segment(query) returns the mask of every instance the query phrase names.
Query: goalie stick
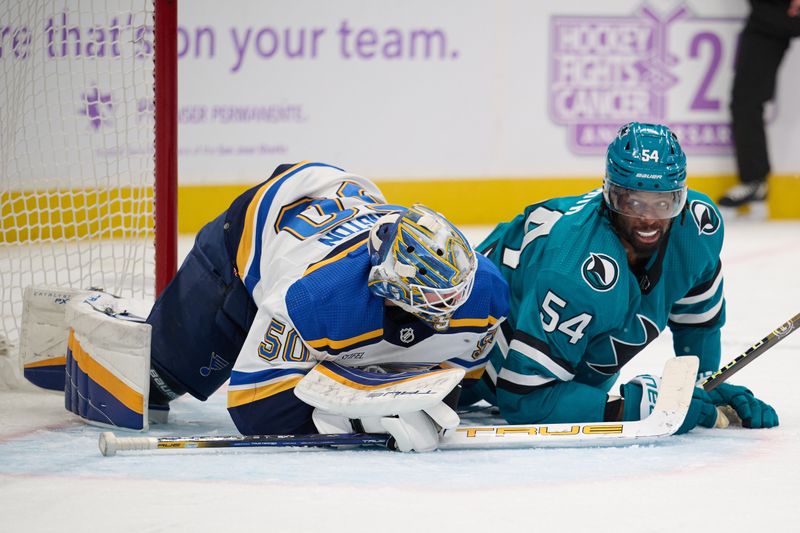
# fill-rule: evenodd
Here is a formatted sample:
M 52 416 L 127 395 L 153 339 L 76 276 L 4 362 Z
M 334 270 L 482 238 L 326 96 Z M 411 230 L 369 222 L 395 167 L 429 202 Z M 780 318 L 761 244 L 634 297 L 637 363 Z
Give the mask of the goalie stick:
M 239 435 L 223 436 L 163 437 L 118 437 L 112 432 L 104 432 L 100 435 L 99 447 L 103 456 L 113 456 L 118 451 L 132 451 L 158 449 L 242 448 L 247 447 L 310 447 L 355 446 L 391 448 L 392 437 L 387 434 L 375 434 L 361 433 L 339 434 L 273 435 L 243 436 Z
M 656 439 L 673 434 L 682 424 L 688 410 L 696 377 L 698 362 L 696 357 L 687 356 L 668 360 L 665 366 L 658 399 L 651 415 L 640 421 L 530 425 L 464 426 L 444 431 L 439 449 L 508 448 L 598 446 L 614 446 L 652 442 Z M 392 448 L 392 439 L 389 435 L 356 433 L 349 434 L 174 437 L 117 437 L 113 432 L 104 432 L 99 439 L 100 452 L 105 456 L 113 456 L 119 451 L 200 448 L 359 446 L 372 446 Z
M 727 364 L 707 378 L 701 384 L 702 388 L 708 391 L 712 390 L 776 344 L 785 338 L 800 326 L 800 312 L 786 322 L 781 325 Z

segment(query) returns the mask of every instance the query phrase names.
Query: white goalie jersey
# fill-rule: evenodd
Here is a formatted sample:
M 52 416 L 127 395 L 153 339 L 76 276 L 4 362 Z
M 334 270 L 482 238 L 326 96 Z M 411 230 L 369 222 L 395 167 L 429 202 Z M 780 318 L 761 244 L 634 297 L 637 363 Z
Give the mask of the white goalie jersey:
M 280 419 L 279 427 L 301 427 L 310 422 L 311 408 L 296 398 L 292 389 L 313 366 L 321 361 L 334 361 L 344 366 L 361 367 L 380 365 L 397 368 L 433 366 L 439 364 L 464 368 L 469 379 L 477 379 L 481 374 L 497 328 L 508 312 L 507 290 L 498 270 L 479 254 L 475 285 L 467 301 L 457 309 L 446 332 L 435 332 L 428 324 L 375 296 L 368 287 L 367 280 L 371 266 L 367 243 L 370 228 L 385 214 L 406 210 L 386 203 L 380 190 L 369 180 L 325 164 L 303 162 L 263 182 L 247 208 L 242 236 L 235 250 L 239 275 L 258 308 L 231 375 L 228 391 L 228 408 L 240 431 L 246 434 L 270 433 L 275 420 Z

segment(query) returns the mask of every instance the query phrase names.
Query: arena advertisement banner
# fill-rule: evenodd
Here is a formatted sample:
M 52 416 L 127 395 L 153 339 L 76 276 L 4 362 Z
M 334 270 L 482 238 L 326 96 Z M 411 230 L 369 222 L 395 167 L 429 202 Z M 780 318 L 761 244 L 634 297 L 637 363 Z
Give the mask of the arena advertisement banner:
M 737 37 L 748 9 L 745 0 L 690 1 L 620 0 L 566 4 L 516 1 L 400 2 L 349 1 L 330 3 L 307 1 L 236 4 L 244 7 L 219 11 L 217 3 L 197 1 L 183 5 L 180 16 L 181 178 L 186 183 L 240 182 L 261 176 L 275 163 L 311 158 L 332 161 L 377 177 L 400 179 L 584 176 L 598 175 L 598 158 L 619 125 L 632 119 L 665 122 L 675 128 L 691 157 L 692 170 L 708 176 L 734 173 L 728 105 Z M 798 136 L 799 103 L 786 97 L 780 101 L 781 114 L 772 111 L 769 124 L 776 172 L 791 173 L 800 168 L 800 161 L 787 139 Z M 800 56 L 791 50 L 781 74 L 779 96 L 800 87 Z
M 730 70 L 741 20 L 733 17 L 704 17 L 693 14 L 685 4 L 680 4 L 672 11 L 661 13 L 644 4 L 630 16 L 553 16 L 550 23 L 551 48 L 550 93 L 550 117 L 555 124 L 567 126 L 569 147 L 575 153 L 602 153 L 619 125 L 633 117 L 651 122 L 668 123 L 681 140 L 685 149 L 694 154 L 727 154 L 731 152 L 732 142 L 726 93 L 731 82 Z
M 329 162 L 388 183 L 400 192 L 406 183 L 425 181 L 422 194 L 449 182 L 502 180 L 538 182 L 542 193 L 563 194 L 569 179 L 595 181 L 603 174 L 603 150 L 619 126 L 630 120 L 665 122 L 675 130 L 688 154 L 690 175 L 707 177 L 720 190 L 734 179 L 729 107 L 737 38 L 749 9 L 746 0 L 610 0 L 565 3 L 516 0 L 406 0 L 272 1 L 238 0 L 226 5 L 209 0 L 182 0 L 179 11 L 179 168 L 181 192 L 189 194 L 193 187 L 241 187 L 260 181 L 281 163 L 310 159 Z M 48 68 L 69 68 L 69 62 L 135 61 L 153 46 L 152 27 L 121 12 L 80 28 L 71 2 L 40 15 Z M 767 109 L 769 142 L 774 176 L 782 178 L 800 174 L 800 100 L 790 96 L 800 91 L 800 43 L 794 43 L 781 67 L 775 105 Z M 88 138 L 100 139 L 150 103 L 146 95 L 134 100 L 137 111 L 122 106 L 123 90 L 113 79 L 96 77 L 71 94 L 60 95 L 60 113 L 72 112 Z M 0 61 L 24 64 L 30 34 L 0 22 Z M 148 149 L 137 141 L 126 148 L 133 153 Z M 191 201 L 215 201 L 222 196 L 213 193 Z M 438 190 L 442 199 L 453 192 Z M 102 165 L 102 148 L 95 154 Z

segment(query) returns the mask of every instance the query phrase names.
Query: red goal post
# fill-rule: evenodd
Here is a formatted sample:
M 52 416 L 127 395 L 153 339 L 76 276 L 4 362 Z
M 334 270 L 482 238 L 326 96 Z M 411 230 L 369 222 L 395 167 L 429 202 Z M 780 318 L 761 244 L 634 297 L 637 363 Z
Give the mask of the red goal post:
M 177 146 L 178 132 L 177 111 L 178 107 L 177 92 L 178 81 L 177 74 L 177 6 L 178 0 L 155 0 L 155 42 L 163 44 L 154 48 L 155 154 L 155 232 L 156 264 L 155 295 L 160 294 L 172 278 L 177 269 L 177 179 L 178 171 Z
M 9 371 L 19 376 L 16 360 L 23 290 L 32 284 L 85 289 L 95 286 L 122 296 L 153 300 L 173 276 L 177 266 L 177 0 L 0 0 L 0 383 L 9 381 Z

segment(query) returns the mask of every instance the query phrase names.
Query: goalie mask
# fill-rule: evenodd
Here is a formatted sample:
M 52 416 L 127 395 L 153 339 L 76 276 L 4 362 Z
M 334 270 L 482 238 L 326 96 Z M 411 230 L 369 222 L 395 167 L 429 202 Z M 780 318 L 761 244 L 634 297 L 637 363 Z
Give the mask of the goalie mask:
M 370 232 L 369 247 L 372 266 L 368 280 L 368 285 L 374 294 L 392 301 L 406 311 L 429 323 L 435 330 L 442 331 L 448 329 L 450 318 L 457 308 L 467 300 L 473 287 L 477 264 L 475 253 L 462 233 L 441 215 L 418 203 L 403 212 L 386 215 L 378 220 Z

